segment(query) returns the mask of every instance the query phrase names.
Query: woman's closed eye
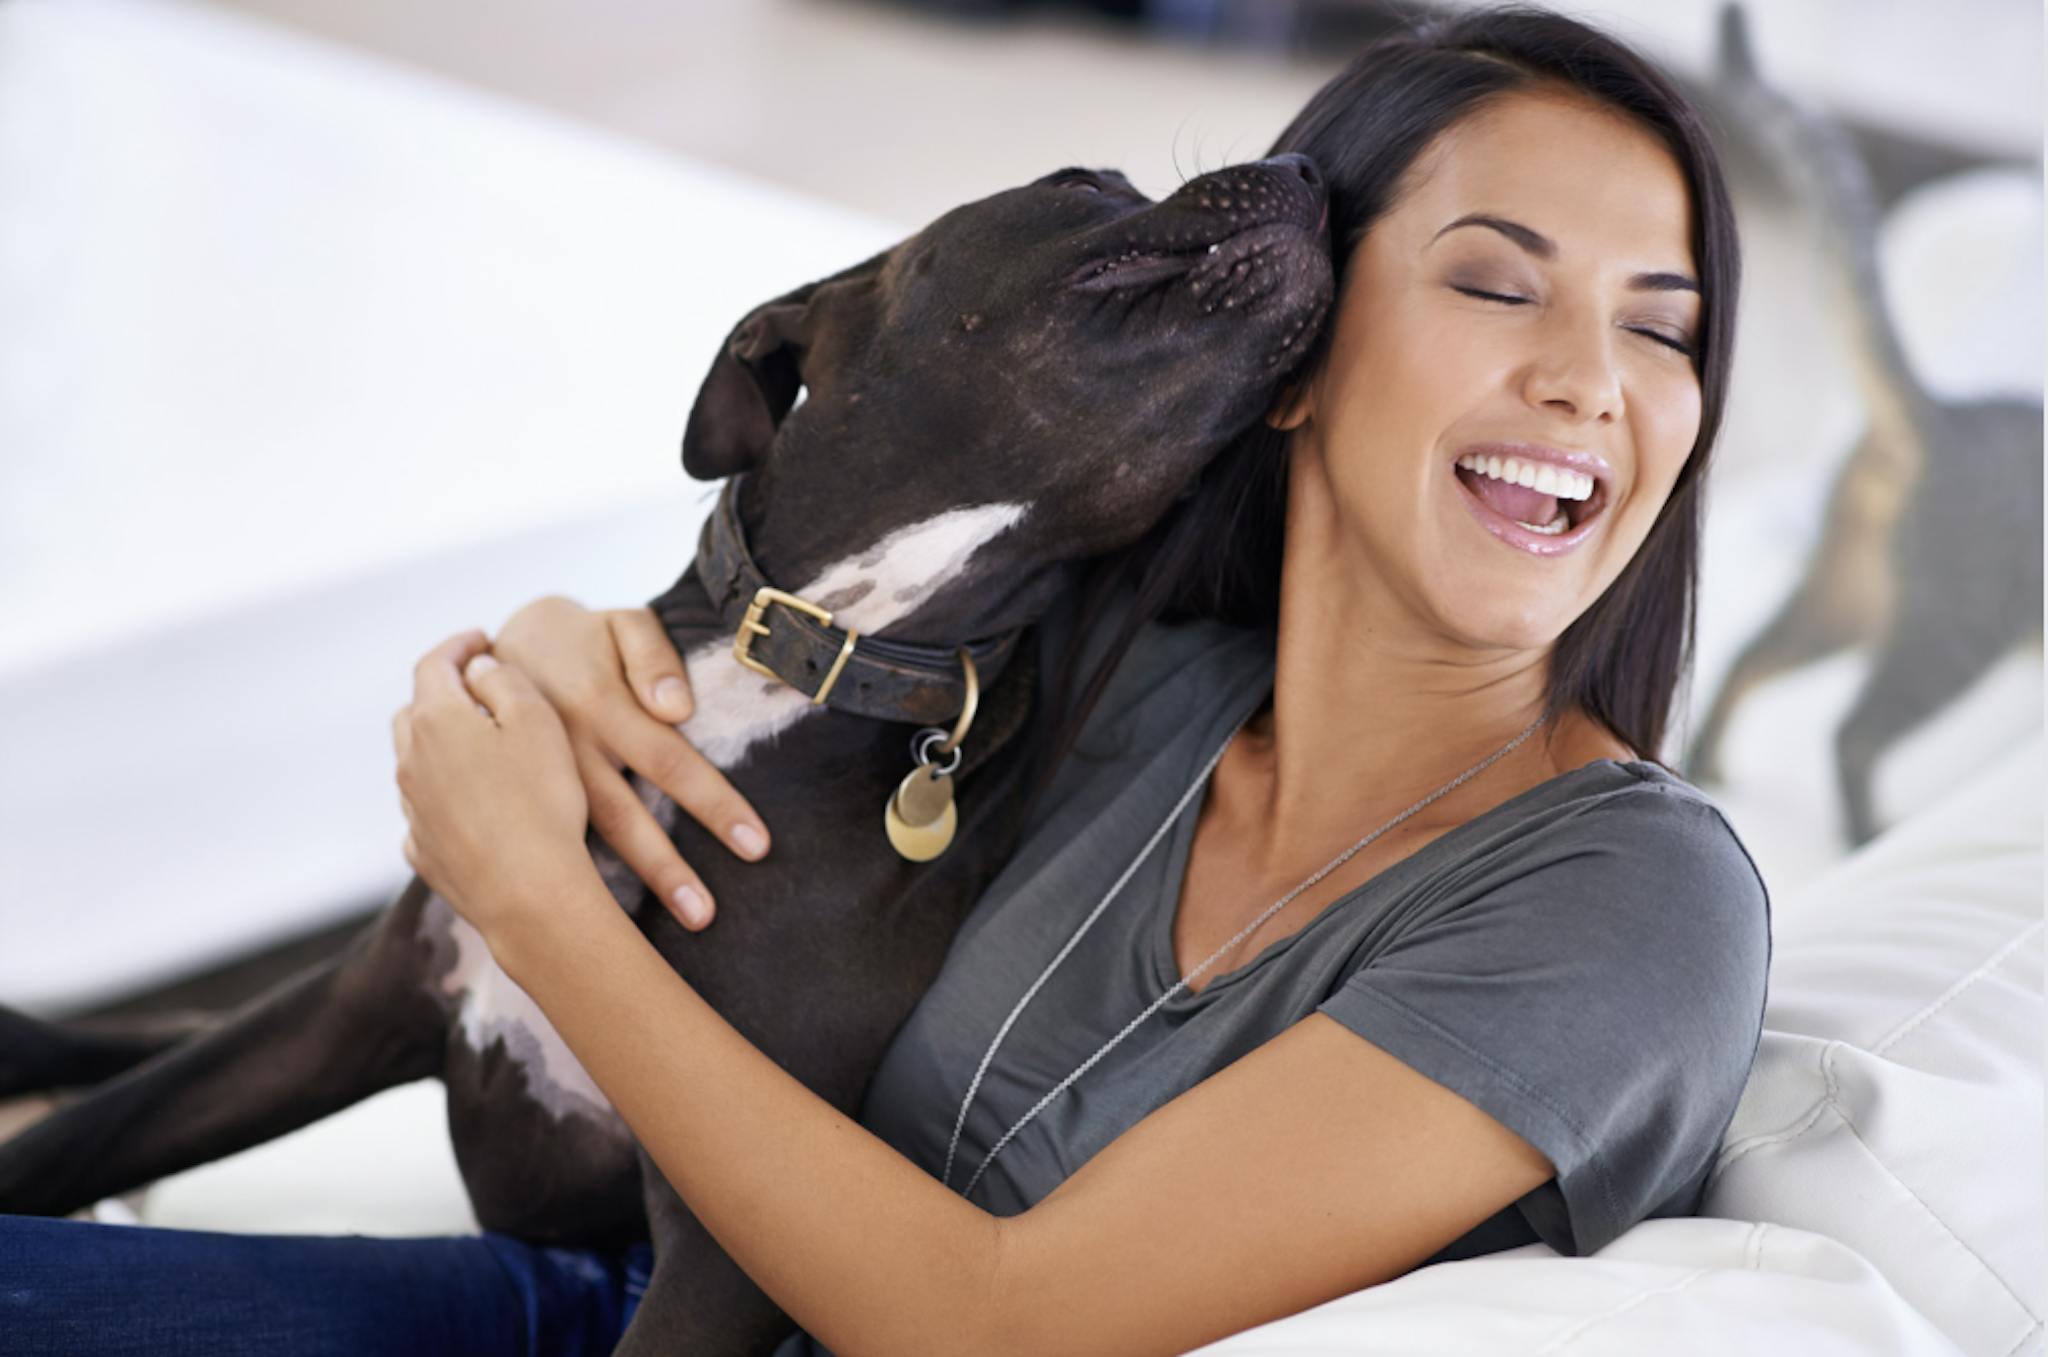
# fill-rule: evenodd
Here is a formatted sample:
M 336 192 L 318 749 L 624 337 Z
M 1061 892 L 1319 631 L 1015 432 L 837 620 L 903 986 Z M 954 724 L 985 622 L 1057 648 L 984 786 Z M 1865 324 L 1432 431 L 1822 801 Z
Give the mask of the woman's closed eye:
M 1658 331 L 1631 326 L 1634 331 L 1689 357 L 1695 356 L 1693 347 L 1683 340 Z M 1453 284 L 1453 290 L 1472 297 L 1515 305 L 1526 304 L 1529 299 L 1517 296 L 1495 293 L 1479 289 Z

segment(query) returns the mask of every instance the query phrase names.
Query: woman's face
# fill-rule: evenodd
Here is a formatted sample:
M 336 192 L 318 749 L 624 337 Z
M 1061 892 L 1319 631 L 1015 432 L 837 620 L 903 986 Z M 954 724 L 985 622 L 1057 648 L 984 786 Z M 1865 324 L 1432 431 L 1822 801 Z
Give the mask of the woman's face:
M 1655 135 L 1603 106 L 1566 95 L 1508 95 L 1444 131 L 1409 169 L 1411 189 L 1366 233 L 1349 262 L 1327 358 L 1307 384 L 1267 415 L 1276 427 L 1298 429 L 1290 450 L 1296 511 L 1325 514 L 1327 568 L 1377 582 L 1403 610 L 1471 648 L 1544 649 L 1601 595 L 1643 542 L 1699 432 L 1702 393 L 1692 358 L 1703 316 L 1690 240 L 1690 195 L 1678 163 Z M 1526 530 L 1482 507 L 1475 473 L 1454 466 L 1472 444 L 1523 443 L 1599 458 L 1601 483 L 1576 511 L 1596 507 L 1586 526 L 1551 535 Z M 1460 222 L 1476 213 L 1498 224 Z

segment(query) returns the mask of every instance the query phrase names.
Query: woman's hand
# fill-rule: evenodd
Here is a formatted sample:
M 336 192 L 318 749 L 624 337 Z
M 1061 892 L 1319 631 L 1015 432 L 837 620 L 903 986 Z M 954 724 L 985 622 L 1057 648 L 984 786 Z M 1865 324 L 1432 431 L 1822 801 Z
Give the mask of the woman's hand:
M 490 646 L 500 661 L 518 668 L 553 705 L 564 725 L 590 808 L 590 824 L 689 929 L 702 929 L 714 916 L 710 893 L 633 790 L 621 769 L 629 768 L 643 775 L 743 859 L 756 861 L 768 851 L 767 829 L 754 809 L 675 726 L 695 710 L 684 667 L 659 619 L 646 607 L 593 612 L 564 597 L 548 595 L 513 613 Z M 692 891 L 702 911 L 677 895 Z
M 583 837 L 589 811 L 565 728 L 553 708 L 525 676 L 493 659 L 481 631 L 455 635 L 429 652 L 415 667 L 415 699 L 392 720 L 400 799 L 410 827 L 403 853 L 415 871 L 493 944 L 531 923 L 527 911 L 550 909 L 554 886 L 573 882 L 579 872 L 594 875 Z

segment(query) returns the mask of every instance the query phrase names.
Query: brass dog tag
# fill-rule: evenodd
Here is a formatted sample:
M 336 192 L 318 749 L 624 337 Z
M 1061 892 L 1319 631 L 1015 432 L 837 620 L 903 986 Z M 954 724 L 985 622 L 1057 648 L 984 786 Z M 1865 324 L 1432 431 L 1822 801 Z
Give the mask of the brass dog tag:
M 952 841 L 958 823 L 953 797 L 951 777 L 931 764 L 921 764 L 911 770 L 894 791 L 885 809 L 885 830 L 893 848 L 910 861 L 928 861 L 942 854 Z
M 899 817 L 908 825 L 923 826 L 936 822 L 953 803 L 952 778 L 928 763 L 913 769 L 896 788 L 895 801 Z
M 960 764 L 964 752 L 961 743 L 970 725 L 977 705 L 978 683 L 973 662 L 966 647 L 958 649 L 966 684 L 966 698 L 951 736 L 938 727 L 925 727 L 912 738 L 911 751 L 914 766 L 892 793 L 885 806 L 885 831 L 892 846 L 907 860 L 924 862 L 941 855 L 953 840 L 958 824 L 951 775 Z M 950 755 L 943 769 L 930 757 L 935 748 Z

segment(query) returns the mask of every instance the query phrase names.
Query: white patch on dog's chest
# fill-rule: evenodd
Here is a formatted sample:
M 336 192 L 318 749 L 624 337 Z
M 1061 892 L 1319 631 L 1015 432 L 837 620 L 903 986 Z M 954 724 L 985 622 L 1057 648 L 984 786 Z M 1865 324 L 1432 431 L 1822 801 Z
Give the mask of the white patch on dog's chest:
M 901 620 L 960 574 L 975 551 L 1015 524 L 1029 507 L 1022 503 L 999 503 L 949 511 L 890 533 L 869 550 L 834 563 L 794 593 L 812 602 L 866 588 L 852 601 L 834 610 L 834 624 L 866 634 Z M 575 1111 L 624 1126 L 604 1094 L 557 1033 L 537 1004 L 498 967 L 480 933 L 449 909 L 448 932 L 457 953 L 452 967 L 438 979 L 442 993 L 457 1002 L 459 1027 L 467 1044 L 479 1052 L 499 1038 L 527 1078 L 528 1091 L 558 1120 Z M 725 770 L 738 764 L 758 741 L 769 740 L 819 708 L 807 695 L 740 665 L 732 652 L 731 636 L 696 645 L 684 657 L 695 704 L 692 716 L 676 727 L 716 766 Z M 638 902 L 645 884 L 621 859 L 598 844 L 595 858 L 602 878 L 623 907 Z M 631 785 L 665 831 L 672 828 L 678 808 L 657 786 L 634 773 Z

